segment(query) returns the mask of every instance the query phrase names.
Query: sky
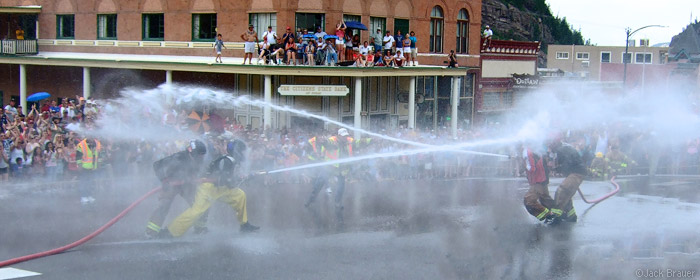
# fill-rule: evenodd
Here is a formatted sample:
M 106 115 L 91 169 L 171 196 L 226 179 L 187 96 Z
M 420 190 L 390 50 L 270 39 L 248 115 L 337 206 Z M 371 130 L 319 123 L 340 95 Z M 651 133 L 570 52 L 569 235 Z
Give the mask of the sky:
M 584 39 L 590 39 L 592 44 L 603 46 L 624 46 L 626 35 L 625 30 L 627 26 L 633 30 L 649 25 L 660 25 L 668 26 L 664 28 L 654 27 L 646 28 L 635 33 L 630 39 L 635 39 L 639 46 L 639 39 L 650 39 L 650 45 L 671 41 L 672 36 L 677 35 L 691 22 L 691 12 L 693 21 L 696 19 L 700 20 L 700 0 L 636 0 L 588 0 L 584 1 L 564 0 L 547 0 L 553 15 L 566 18 L 569 23 L 576 29 L 580 29 Z

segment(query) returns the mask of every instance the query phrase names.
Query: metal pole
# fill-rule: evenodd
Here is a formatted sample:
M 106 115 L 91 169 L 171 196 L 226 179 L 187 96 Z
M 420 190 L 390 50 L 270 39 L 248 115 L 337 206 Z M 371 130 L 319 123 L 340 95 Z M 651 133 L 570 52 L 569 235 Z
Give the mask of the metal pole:
M 264 124 L 263 128 L 265 129 L 269 127 L 271 129 L 272 129 L 271 120 L 271 109 L 270 105 L 272 101 L 272 83 L 271 76 L 269 75 L 265 75 L 264 78 L 264 97 L 265 105 L 263 113 L 263 120 Z
M 26 66 L 20 63 L 20 104 L 22 107 L 22 114 L 27 115 L 27 95 L 26 74 Z
M 625 51 L 623 54 L 623 63 L 624 67 L 623 76 L 623 90 L 626 86 L 627 66 L 627 61 L 624 57 L 628 54 L 629 38 L 631 34 L 630 35 L 630 30 L 628 27 L 626 30 L 626 44 Z M 631 55 L 630 58 L 631 60 Z
M 410 80 L 409 86 L 408 115 L 408 128 L 410 129 L 414 129 L 415 127 L 415 97 L 416 89 L 415 90 L 416 83 L 416 77 L 411 77 Z
M 87 100 L 91 96 L 91 92 L 90 69 L 89 67 L 83 67 L 83 97 Z
M 354 126 L 357 130 L 362 128 L 361 124 L 362 92 L 362 82 L 361 77 L 355 77 L 354 109 Z M 354 135 L 354 139 L 360 139 L 361 135 L 356 129 Z
M 459 94 L 459 88 L 458 77 L 454 76 L 452 78 L 451 107 L 451 124 L 452 138 L 455 139 L 457 138 L 457 130 L 458 116 Z

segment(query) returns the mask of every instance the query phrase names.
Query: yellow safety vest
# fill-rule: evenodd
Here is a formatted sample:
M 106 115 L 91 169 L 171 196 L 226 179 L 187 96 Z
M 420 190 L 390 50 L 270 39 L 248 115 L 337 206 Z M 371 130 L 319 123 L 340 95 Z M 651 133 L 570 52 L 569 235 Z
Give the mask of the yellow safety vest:
M 85 139 L 78 144 L 78 146 L 82 153 L 82 157 L 79 163 L 82 168 L 89 170 L 93 170 L 97 169 L 98 165 L 97 166 L 99 153 L 101 149 L 101 143 L 95 139 L 96 146 L 94 152 L 88 147 L 86 139 Z

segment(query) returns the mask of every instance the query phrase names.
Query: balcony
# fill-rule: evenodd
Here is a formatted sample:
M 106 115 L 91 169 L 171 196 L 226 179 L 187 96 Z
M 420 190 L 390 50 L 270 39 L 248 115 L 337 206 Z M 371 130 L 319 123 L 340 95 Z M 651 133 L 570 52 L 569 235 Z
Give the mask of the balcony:
M 33 55 L 38 54 L 38 40 L 20 40 L 10 39 L 8 40 L 0 40 L 0 55 Z

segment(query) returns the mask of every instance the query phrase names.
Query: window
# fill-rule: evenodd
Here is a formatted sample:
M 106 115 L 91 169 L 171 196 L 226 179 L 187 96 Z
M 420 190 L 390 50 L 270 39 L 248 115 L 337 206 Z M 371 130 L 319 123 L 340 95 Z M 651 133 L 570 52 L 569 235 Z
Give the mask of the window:
M 652 62 L 652 54 L 650 53 L 635 53 L 635 63 L 642 64 L 651 64 Z
M 309 13 L 296 13 L 296 28 L 306 29 L 311 30 L 315 30 L 317 26 L 325 27 L 325 14 Z
M 443 23 L 444 19 L 442 7 L 436 6 L 431 10 L 430 33 L 429 52 L 440 53 L 442 52 L 442 43 Z
M 577 52 L 576 55 L 576 59 L 579 60 L 589 60 L 589 53 L 587 52 Z
M 409 20 L 407 19 L 394 19 L 394 30 L 393 34 L 396 35 L 398 30 L 400 30 L 402 35 L 407 36 L 409 35 Z
M 74 29 L 75 19 L 74 15 L 57 15 L 57 34 L 56 39 L 74 39 Z
M 346 22 L 352 21 L 357 22 L 361 22 L 361 16 L 359 15 L 349 15 L 345 14 L 344 16 L 343 14 L 343 20 Z M 356 29 L 350 29 L 351 33 L 350 36 L 358 35 L 360 34 L 360 30 Z M 315 29 L 311 32 L 313 30 L 308 30 L 310 31 L 309 33 L 315 33 Z
M 98 26 L 97 29 L 97 40 L 117 40 L 117 14 L 98 14 L 97 17 L 97 22 Z
M 611 61 L 611 52 L 601 52 L 601 63 L 610 63 Z
M 469 39 L 468 41 L 469 33 L 469 18 L 468 13 L 466 9 L 461 9 L 458 15 L 457 26 L 457 30 L 456 53 L 468 53 L 468 47 Z
M 252 24 L 254 26 L 254 30 L 258 33 L 259 38 L 262 38 L 262 36 L 267 29 L 268 26 L 271 26 L 273 31 L 277 33 L 276 14 L 274 13 L 250 13 L 249 16 L 249 24 Z M 278 36 L 281 38 L 281 35 Z
M 143 14 L 142 19 L 142 36 L 143 40 L 152 40 L 156 41 L 160 40 L 164 40 L 164 14 Z
M 374 35 L 375 34 L 377 29 L 381 29 L 381 36 L 383 37 L 386 32 L 386 19 L 381 17 L 370 17 L 370 26 L 369 28 L 371 32 L 370 34 Z M 381 44 L 381 42 L 378 43 Z
M 590 61 L 582 61 L 581 64 L 583 68 L 588 68 L 590 65 Z
M 567 52 L 556 52 L 556 59 L 569 59 L 569 53 Z
M 192 14 L 192 41 L 215 41 L 217 34 L 217 14 Z
M 631 53 L 622 53 L 622 63 L 631 63 Z

